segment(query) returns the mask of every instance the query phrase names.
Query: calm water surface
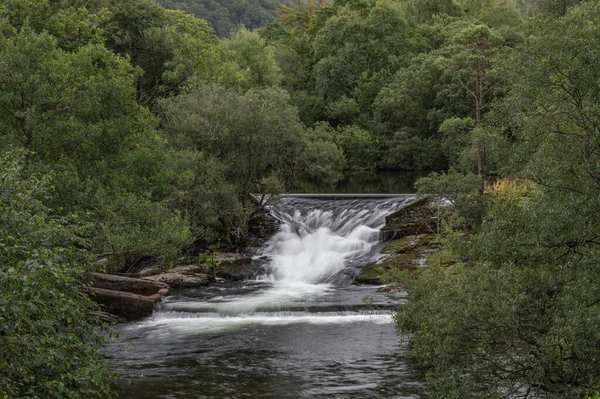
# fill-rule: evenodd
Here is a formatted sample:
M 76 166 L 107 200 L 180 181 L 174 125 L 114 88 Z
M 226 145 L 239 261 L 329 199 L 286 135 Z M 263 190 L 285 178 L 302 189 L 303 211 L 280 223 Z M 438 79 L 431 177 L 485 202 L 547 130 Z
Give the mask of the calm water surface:
M 303 183 L 293 191 L 299 193 L 321 193 L 326 194 L 330 193 L 377 194 L 404 193 L 415 193 L 414 183 L 420 178 L 427 176 L 430 172 L 423 171 L 419 172 L 386 171 L 374 172 L 359 172 L 347 172 L 343 179 L 333 187 L 319 184 Z

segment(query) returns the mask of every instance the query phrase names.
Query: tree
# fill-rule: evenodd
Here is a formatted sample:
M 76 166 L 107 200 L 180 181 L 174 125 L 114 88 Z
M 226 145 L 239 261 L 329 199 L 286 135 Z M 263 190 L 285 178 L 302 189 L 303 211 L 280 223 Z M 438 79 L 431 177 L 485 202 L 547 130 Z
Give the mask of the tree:
M 596 62 L 600 40 L 600 5 L 592 2 L 572 9 L 561 19 L 540 18 L 532 27 L 532 34 L 524 46 L 499 63 L 498 71 L 511 86 L 508 94 L 492 113 L 495 129 L 510 132 L 512 147 L 506 153 L 503 166 L 506 175 L 482 193 L 473 193 L 468 205 L 485 204 L 480 227 L 466 231 L 455 230 L 446 236 L 444 250 L 454 252 L 452 263 L 437 262 L 406 281 L 410 294 L 408 304 L 396 318 L 402 331 L 414 333 L 411 352 L 416 360 L 427 367 L 432 397 L 491 398 L 523 397 L 581 398 L 597 394 L 599 375 L 596 359 L 600 358 L 599 290 L 600 274 L 597 267 L 600 254 L 598 166 L 600 162 L 600 148 L 597 141 L 600 104 L 598 99 L 600 70 Z M 426 183 L 429 190 L 441 181 L 429 179 Z M 458 185 L 452 182 L 446 190 Z
M 455 36 L 453 41 L 459 48 L 449 60 L 448 71 L 472 98 L 474 103 L 475 128 L 481 127 L 483 110 L 489 106 L 498 82 L 497 78 L 491 73 L 494 55 L 501 48 L 503 40 L 501 36 L 495 35 L 486 25 L 472 25 Z M 485 146 L 484 142 L 477 142 L 477 170 L 480 177 L 485 176 Z
M 431 20 L 434 16 L 445 15 L 459 15 L 460 11 L 454 0 L 402 0 L 401 3 L 408 17 L 419 22 L 426 22 Z
M 87 214 L 98 223 L 97 234 L 91 241 L 94 253 L 129 254 L 118 259 L 133 263 L 139 256 L 139 252 L 150 248 L 154 255 L 160 247 L 172 253 L 188 240 L 186 223 L 176 214 L 172 214 L 163 202 L 172 190 L 168 183 L 170 173 L 166 143 L 156 131 L 156 122 L 148 110 L 135 103 L 134 70 L 124 59 L 117 56 L 101 45 L 93 44 L 82 46 L 71 52 L 59 48 L 56 39 L 46 33 L 38 34 L 26 28 L 13 36 L 0 39 L 0 51 L 3 55 L 0 61 L 0 149 L 5 150 L 11 146 L 21 147 L 36 152 L 36 168 L 44 172 L 55 170 L 62 182 L 52 199 L 56 208 L 62 208 L 67 213 Z M 167 223 L 157 220 L 149 221 L 152 213 L 158 213 L 166 217 Z M 137 240 L 123 239 L 118 230 L 126 235 L 137 230 Z M 139 207 L 153 212 L 133 211 Z M 145 245 L 140 245 L 143 237 L 149 238 Z M 155 247 L 157 235 L 162 244 Z M 128 206 L 119 206 L 120 199 Z
M 248 31 L 243 29 L 234 34 L 232 38 L 221 42 L 219 50 L 223 60 L 232 64 L 239 76 L 238 84 L 246 89 L 274 87 L 278 86 L 281 80 L 280 70 L 274 58 L 274 48 L 265 42 L 258 33 Z
M 28 0 L 21 0 L 17 1 L 5 1 L 0 9 L 0 19 L 4 19 L 7 25 L 6 30 L 9 37 L 26 28 L 37 33 L 46 32 L 55 38 L 59 47 L 64 50 L 73 51 L 84 45 L 103 43 L 103 27 L 108 21 L 110 14 L 101 4 L 102 0 L 92 1 L 67 0 L 59 2 Z
M 95 263 L 87 252 L 83 226 L 74 217 L 58 217 L 43 204 L 52 191 L 50 176 L 32 174 L 26 166 L 28 153 L 23 151 L 11 151 L 0 155 L 0 275 L 0 391 L 6 398 L 69 398 L 110 397 L 110 384 L 114 377 L 98 349 L 107 341 L 107 335 L 96 319 L 86 313 L 94 307 L 89 298 L 80 291 L 81 282 L 89 271 L 93 270 Z
M 369 78 L 384 69 L 394 70 L 403 65 L 424 45 L 420 40 L 419 34 L 413 26 L 403 19 L 398 10 L 390 3 L 381 2 L 371 7 L 363 9 L 355 9 L 349 6 L 339 8 L 334 16 L 330 17 L 314 35 L 312 46 L 314 61 L 315 88 L 327 102 L 332 102 L 344 95 L 350 98 L 356 97 L 354 91 L 364 75 Z

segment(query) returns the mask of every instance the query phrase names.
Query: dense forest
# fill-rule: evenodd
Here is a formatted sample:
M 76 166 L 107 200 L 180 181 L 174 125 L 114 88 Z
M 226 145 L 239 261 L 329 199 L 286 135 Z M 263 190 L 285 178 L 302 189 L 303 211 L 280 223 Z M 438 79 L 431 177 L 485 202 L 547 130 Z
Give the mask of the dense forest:
M 122 270 L 150 257 L 166 265 L 187 247 L 243 246 L 249 222 L 259 207 L 250 194 L 281 193 L 307 181 L 335 185 L 348 170 L 416 170 L 437 171 L 418 183 L 419 191 L 450 200 L 456 212 L 440 221 L 441 250 L 420 273 L 393 276 L 409 289 L 410 302 L 396 318 L 399 331 L 412 333 L 412 359 L 425 369 L 432 398 L 554 397 L 559 398 L 599 398 L 600 384 L 600 6 L 597 1 L 551 0 L 342 0 L 318 3 L 310 0 L 280 7 L 276 2 L 228 4 L 143 0 L 4 0 L 0 8 L 0 397 L 108 398 L 114 376 L 98 351 L 111 334 L 86 312 L 94 306 L 77 288 L 87 272 Z M 206 19 L 163 7 L 183 9 Z
M 158 3 L 165 8 L 176 10 L 182 10 L 199 18 L 204 19 L 209 22 L 219 37 L 223 38 L 233 34 L 242 27 L 251 30 L 261 27 L 276 20 L 279 15 L 278 11 L 281 6 L 288 2 L 280 0 L 254 0 L 250 1 L 228 0 L 223 1 L 207 0 L 159 0 Z

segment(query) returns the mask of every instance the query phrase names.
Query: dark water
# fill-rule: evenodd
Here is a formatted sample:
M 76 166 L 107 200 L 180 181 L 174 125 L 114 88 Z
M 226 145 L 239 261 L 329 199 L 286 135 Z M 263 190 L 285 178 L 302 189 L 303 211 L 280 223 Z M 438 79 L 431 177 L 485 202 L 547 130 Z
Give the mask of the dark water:
M 409 366 L 406 360 L 407 342 L 395 333 L 392 316 L 406 299 L 404 294 L 391 295 L 377 292 L 377 287 L 352 285 L 350 276 L 359 267 L 377 255 L 381 246 L 378 233 L 385 215 L 415 199 L 410 196 L 341 201 L 290 197 L 280 203 L 276 212 L 284 222 L 282 229 L 259 254 L 271 258 L 271 272 L 248 282 L 222 282 L 207 288 L 181 290 L 166 299 L 151 317 L 140 322 L 116 326 L 120 338 L 105 351 L 114 366 L 131 381 L 118 385 L 121 398 L 354 398 L 426 398 L 423 377 Z
M 376 293 L 374 288 L 352 287 L 332 290 L 328 303 L 319 311 L 318 307 L 286 312 L 268 312 L 250 317 L 246 320 L 228 320 L 217 326 L 207 326 L 210 322 L 209 318 L 192 319 L 182 323 L 164 320 L 164 324 L 151 322 L 125 325 L 117 327 L 120 338 L 107 352 L 113 363 L 131 382 L 119 385 L 120 398 L 373 398 L 426 398 L 422 377 L 408 366 L 405 359 L 406 345 L 396 334 L 388 311 L 367 310 L 381 302 L 390 305 L 390 300 Z M 364 306 L 364 311 L 335 309 L 335 304 Z M 366 295 L 374 298 L 375 305 L 364 305 L 362 300 Z M 194 291 L 184 292 L 180 295 L 194 297 Z
M 372 172 L 348 172 L 343 179 L 334 186 L 310 183 L 306 182 L 301 184 L 293 191 L 300 193 L 343 193 L 366 194 L 415 193 L 414 183 L 420 178 L 427 176 L 430 172 L 381 171 L 376 173 Z

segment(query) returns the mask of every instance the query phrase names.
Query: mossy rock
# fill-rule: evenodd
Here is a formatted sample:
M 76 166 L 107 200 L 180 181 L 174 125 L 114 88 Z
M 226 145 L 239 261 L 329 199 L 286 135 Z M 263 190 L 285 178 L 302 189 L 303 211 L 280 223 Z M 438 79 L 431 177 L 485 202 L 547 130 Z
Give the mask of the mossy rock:
M 436 232 L 441 222 L 437 209 L 429 198 L 424 197 L 409 205 L 386 217 L 386 224 L 381 231 L 390 233 L 395 237 L 402 237 L 412 235 L 431 234 Z
M 403 271 L 416 269 L 422 266 L 430 255 L 438 249 L 438 243 L 433 234 L 421 234 L 419 235 L 406 236 L 396 240 L 392 241 L 383 248 L 381 258 L 366 265 L 355 281 L 362 284 L 382 284 L 388 281 L 391 274 Z
M 422 234 L 416 235 L 406 236 L 388 243 L 383 249 L 380 253 L 387 254 L 393 254 L 391 253 L 399 254 L 413 251 L 417 249 L 422 246 L 429 244 L 435 237 L 431 234 Z

